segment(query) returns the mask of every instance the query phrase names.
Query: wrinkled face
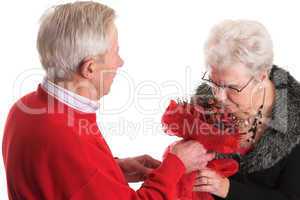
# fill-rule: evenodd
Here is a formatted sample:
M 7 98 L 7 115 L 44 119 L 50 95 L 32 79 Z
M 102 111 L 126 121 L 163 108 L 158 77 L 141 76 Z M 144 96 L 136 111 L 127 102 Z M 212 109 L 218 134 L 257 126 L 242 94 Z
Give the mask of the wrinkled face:
M 93 81 L 98 93 L 99 98 L 109 93 L 110 89 L 111 86 L 116 75 L 118 68 L 122 66 L 123 65 L 123 61 L 119 54 L 118 36 L 117 29 L 113 27 L 109 37 L 110 42 L 110 46 L 106 53 L 103 56 L 101 60 L 102 60 L 98 65 L 98 66 L 95 72 L 94 80 Z
M 256 104 L 261 98 L 261 93 L 258 89 L 259 85 L 256 79 L 251 74 L 244 64 L 238 64 L 228 67 L 219 68 L 215 67 L 211 67 L 209 74 L 210 80 L 217 84 L 210 84 L 212 87 L 214 95 L 220 102 L 224 107 L 225 109 L 238 115 L 247 115 L 253 112 L 253 110 L 257 108 Z M 221 85 L 223 87 L 217 87 Z M 237 88 L 235 90 L 231 88 Z M 236 91 L 241 90 L 240 92 Z

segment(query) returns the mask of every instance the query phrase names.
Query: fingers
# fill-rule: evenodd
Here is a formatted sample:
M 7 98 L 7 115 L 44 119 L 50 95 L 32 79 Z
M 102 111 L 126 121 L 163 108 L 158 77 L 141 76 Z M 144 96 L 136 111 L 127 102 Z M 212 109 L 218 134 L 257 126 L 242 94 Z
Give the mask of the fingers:
M 150 169 L 146 170 L 142 170 L 144 171 L 144 173 L 140 172 L 134 172 L 125 174 L 125 177 L 129 183 L 132 182 L 138 182 L 143 181 L 147 179 L 152 170 Z
M 145 166 L 143 163 L 141 156 L 138 158 L 139 157 L 131 158 L 127 159 L 126 166 L 126 170 L 124 171 L 123 169 L 123 172 L 127 181 L 130 182 L 135 182 L 144 181 L 154 169 L 146 167 Z M 142 160 L 141 161 L 140 163 L 138 159 Z
M 186 141 L 182 140 L 181 141 L 174 145 L 170 150 L 170 152 L 174 154 L 182 161 L 186 168 L 186 173 L 204 168 L 210 160 L 214 159 L 214 154 L 207 154 L 207 151 L 203 145 L 198 142 L 194 140 L 190 140 Z
M 213 160 L 215 158 L 215 154 L 213 153 L 208 153 L 210 154 L 205 154 L 200 157 L 199 160 L 199 167 L 198 169 L 200 170 L 205 169 L 209 161 Z
M 195 181 L 194 184 L 193 191 L 202 192 L 209 192 L 213 194 L 216 183 L 216 172 L 213 171 L 209 169 L 202 169 L 197 176 Z
M 139 162 L 146 167 L 154 169 L 160 166 L 161 165 L 161 161 L 155 159 L 148 155 L 145 155 L 137 157 L 138 162 Z
M 203 177 L 211 178 L 215 178 L 217 175 L 218 174 L 214 171 L 207 168 L 200 170 L 197 176 L 196 175 L 196 179 Z
M 180 141 L 184 143 L 182 144 L 186 147 L 189 146 L 194 148 L 198 150 L 199 154 L 206 154 L 207 152 L 207 151 L 203 145 L 199 142 L 195 140 L 184 140 Z
M 214 191 L 214 187 L 213 189 L 212 185 L 204 185 L 200 186 L 194 186 L 193 189 L 194 192 L 206 192 L 213 193 Z
M 224 177 L 220 175 L 216 172 L 207 168 L 205 169 L 200 171 L 195 180 L 194 184 L 193 191 L 200 192 L 208 192 L 213 194 L 222 198 L 225 198 L 228 194 L 230 186 L 230 182 L 229 179 Z
M 207 151 L 202 144 L 197 141 L 193 140 L 190 141 L 193 142 L 196 147 L 198 148 L 200 153 L 202 154 L 206 154 L 207 152 Z
M 140 164 L 142 163 L 137 162 L 135 165 L 135 171 L 133 172 L 140 174 L 144 175 L 145 176 L 149 176 L 147 175 L 151 173 L 153 169 L 151 168 L 145 167 L 147 166 Z
M 155 159 L 148 155 L 146 155 L 146 166 L 152 168 L 156 168 L 160 166 L 161 165 L 161 161 Z
M 208 177 L 201 177 L 197 179 L 196 179 L 194 183 L 194 186 L 209 185 L 215 185 L 215 179 Z
M 141 173 L 144 179 L 146 179 L 153 170 L 154 169 L 148 168 L 144 167 L 146 168 L 141 169 L 140 173 Z
M 201 157 L 201 161 L 202 160 L 206 162 L 208 162 L 214 159 L 215 157 L 215 153 L 208 153 L 204 155 Z

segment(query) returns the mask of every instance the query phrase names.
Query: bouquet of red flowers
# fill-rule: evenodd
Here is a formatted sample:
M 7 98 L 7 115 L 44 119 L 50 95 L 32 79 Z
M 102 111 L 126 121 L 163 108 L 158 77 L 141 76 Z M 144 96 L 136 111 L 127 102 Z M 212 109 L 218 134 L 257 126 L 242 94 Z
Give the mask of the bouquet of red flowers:
M 162 122 L 164 130 L 167 134 L 180 137 L 184 139 L 193 139 L 199 141 L 209 152 L 213 152 L 221 154 L 225 154 L 238 153 L 240 150 L 239 141 L 241 135 L 233 122 L 231 113 L 225 113 L 222 108 L 218 107 L 215 101 L 211 100 L 211 102 L 205 105 L 194 104 L 188 103 L 184 101 L 178 102 L 172 100 L 166 110 L 162 118 Z M 177 186 L 177 199 L 184 200 L 213 200 L 214 198 L 211 194 L 203 192 L 194 192 L 192 191 L 197 171 L 191 173 L 183 176 Z M 214 159 L 208 163 L 207 167 L 215 171 L 221 175 L 227 177 L 234 175 L 238 171 L 239 167 L 238 163 L 234 159 L 230 159 Z

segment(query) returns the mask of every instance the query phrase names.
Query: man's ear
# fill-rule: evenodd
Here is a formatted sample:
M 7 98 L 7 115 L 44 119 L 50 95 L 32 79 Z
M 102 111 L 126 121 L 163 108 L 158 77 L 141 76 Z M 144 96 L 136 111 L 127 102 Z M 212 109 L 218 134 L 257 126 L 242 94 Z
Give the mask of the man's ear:
M 95 67 L 96 67 L 95 64 L 96 63 L 94 59 L 92 58 L 87 58 L 83 60 L 80 65 L 78 69 L 80 70 L 78 71 L 81 76 L 87 79 L 92 79 L 94 77 L 95 71 L 96 70 Z

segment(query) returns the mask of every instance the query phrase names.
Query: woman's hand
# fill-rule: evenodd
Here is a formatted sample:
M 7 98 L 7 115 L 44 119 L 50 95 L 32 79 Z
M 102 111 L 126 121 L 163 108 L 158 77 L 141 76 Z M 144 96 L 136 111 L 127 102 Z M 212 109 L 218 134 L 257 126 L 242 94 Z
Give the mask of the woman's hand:
M 207 168 L 205 169 L 200 171 L 196 178 L 196 182 L 195 180 L 193 191 L 204 192 L 208 192 L 222 198 L 226 198 L 228 194 L 230 185 L 230 182 L 228 178 L 220 176 L 219 174 L 214 171 Z

